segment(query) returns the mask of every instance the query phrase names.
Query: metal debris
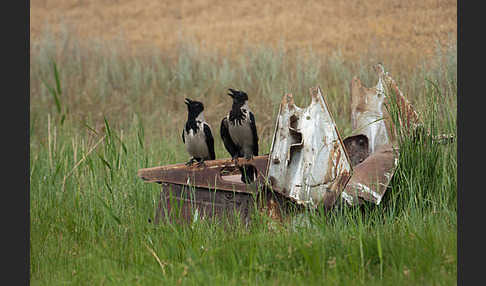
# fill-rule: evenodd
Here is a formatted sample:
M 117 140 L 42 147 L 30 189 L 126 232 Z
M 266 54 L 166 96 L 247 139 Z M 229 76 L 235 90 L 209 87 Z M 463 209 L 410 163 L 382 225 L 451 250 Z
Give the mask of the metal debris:
M 232 219 L 238 216 L 244 223 L 248 223 L 250 212 L 254 205 L 253 198 L 250 194 L 243 192 L 234 192 L 217 189 L 217 192 L 213 189 L 198 187 L 194 187 L 190 185 L 167 183 L 163 182 L 158 208 L 155 217 L 154 223 L 157 224 L 162 220 L 166 219 L 179 222 L 192 222 L 198 219 L 207 219 L 213 217 L 224 217 Z
M 357 77 L 353 78 L 351 84 L 351 114 L 352 126 L 354 135 L 344 140 L 348 152 L 352 153 L 353 163 L 353 174 L 341 196 L 349 205 L 355 205 L 366 201 L 379 204 L 392 178 L 398 164 L 399 154 L 397 147 L 397 129 L 386 105 L 390 107 L 393 103 L 397 107 L 399 116 L 396 121 L 399 125 L 400 131 L 409 132 L 416 129 L 421 123 L 418 114 L 402 93 L 393 79 L 385 70 L 381 64 L 376 64 L 374 69 L 378 76 L 378 81 L 375 87 L 369 88 L 363 86 Z M 356 138 L 359 138 L 358 144 Z
M 397 147 L 397 130 L 414 133 L 422 124 L 417 113 L 402 93 L 393 79 L 379 63 L 373 67 L 378 76 L 378 83 L 372 88 L 364 87 L 358 78 L 354 77 L 351 82 L 351 107 L 352 135 L 342 140 L 319 87 L 310 89 L 311 104 L 304 108 L 297 107 L 291 94 L 285 95 L 281 102 L 269 155 L 257 156 L 250 160 L 240 159 L 238 164 L 252 164 L 257 170 L 257 179 L 251 184 L 241 183 L 239 169 L 231 159 L 209 160 L 202 166 L 187 166 L 183 163 L 138 170 L 138 176 L 147 182 L 156 182 L 163 185 L 155 222 L 176 213 L 187 222 L 199 218 L 236 214 L 248 223 L 250 210 L 255 206 L 262 212 L 266 213 L 275 220 L 281 220 L 289 202 L 305 207 L 314 208 L 321 205 L 330 210 L 339 197 L 349 205 L 357 205 L 366 201 L 376 204 L 381 202 L 398 164 L 399 154 Z M 395 102 L 401 116 L 394 120 L 386 107 Z M 441 137 L 436 139 L 446 142 L 450 137 Z
M 368 137 L 362 134 L 357 134 L 359 135 L 349 136 L 343 140 L 344 145 L 353 167 L 365 160 L 369 155 L 369 144 Z
M 239 164 L 249 164 L 255 167 L 257 171 L 257 179 L 251 184 L 243 184 L 240 179 L 241 175 L 233 160 L 229 159 L 213 160 L 208 160 L 201 166 L 187 166 L 183 163 L 142 169 L 138 170 L 138 176 L 146 182 L 156 182 L 162 185 L 159 203 L 154 222 L 158 223 L 163 219 L 168 219 L 179 222 L 190 222 L 196 219 L 205 219 L 213 217 L 223 217 L 232 218 L 239 217 L 244 223 L 248 223 L 250 211 L 256 204 L 255 199 L 264 200 L 269 203 L 261 204 L 260 210 L 276 220 L 282 217 L 278 207 L 285 204 L 282 199 L 265 193 L 263 198 L 258 191 L 265 187 L 265 177 L 268 155 L 256 156 L 250 160 L 242 158 L 238 159 Z
M 353 174 L 341 195 L 344 200 L 350 205 L 355 205 L 362 202 L 363 200 L 377 204 L 380 203 L 398 164 L 398 150 L 389 145 L 383 145 L 378 150 L 368 157 L 362 162 L 353 167 Z
M 351 117 L 353 134 L 363 134 L 369 139 L 369 153 L 372 154 L 382 146 L 391 144 L 396 146 L 397 130 L 387 107 L 395 106 L 400 111 L 397 120 L 401 131 L 410 132 L 422 124 L 416 111 L 403 94 L 394 80 L 384 69 L 383 65 L 377 64 L 374 69 L 378 76 L 378 82 L 374 87 L 370 88 L 364 87 L 356 76 L 351 80 Z
M 322 204 L 327 208 L 331 207 L 346 185 L 351 175 L 351 165 L 333 119 L 330 114 L 326 103 L 319 88 L 310 88 L 311 104 L 305 108 L 300 108 L 295 105 L 291 94 L 286 95 L 281 102 L 269 159 L 267 175 L 271 188 L 298 203 L 314 207 Z
M 206 160 L 202 166 L 192 165 L 194 166 L 187 166 L 183 163 L 161 166 L 157 167 L 140 169 L 138 172 L 138 176 L 147 182 L 167 183 L 183 185 L 189 185 L 195 187 L 249 193 L 255 193 L 257 188 L 265 184 L 265 175 L 268 156 L 255 156 L 250 161 L 243 158 L 239 158 L 238 163 L 241 165 L 251 165 L 255 167 L 257 171 L 257 179 L 251 184 L 245 184 L 241 182 L 240 177 L 241 177 L 237 167 L 234 162 L 230 159 L 210 160 Z

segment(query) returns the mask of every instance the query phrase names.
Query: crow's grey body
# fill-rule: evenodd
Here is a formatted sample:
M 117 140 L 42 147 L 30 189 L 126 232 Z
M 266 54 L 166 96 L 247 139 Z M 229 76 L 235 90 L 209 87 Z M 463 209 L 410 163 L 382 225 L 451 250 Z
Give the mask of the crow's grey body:
M 227 117 L 228 121 L 228 129 L 230 137 L 234 144 L 240 147 L 240 151 L 239 153 L 241 157 L 250 158 L 257 154 L 259 152 L 254 152 L 254 130 L 252 130 L 252 123 L 250 117 L 251 110 L 248 107 L 246 102 L 241 108 L 244 119 L 240 120 L 229 121 L 229 113 Z
M 206 136 L 204 131 L 207 127 L 211 132 L 211 128 L 208 123 L 204 121 L 204 117 L 202 113 L 196 118 L 197 131 L 191 128 L 187 131 L 186 127 L 183 129 L 186 149 L 189 154 L 190 155 L 195 158 L 200 158 L 206 160 L 211 159 L 211 154 L 208 145 L 206 141 Z
M 244 92 L 230 89 L 231 93 L 229 94 L 233 99 L 232 109 L 227 116 L 222 119 L 220 130 L 220 134 L 225 147 L 234 160 L 241 156 L 247 159 L 250 159 L 258 155 L 258 138 L 254 115 L 248 107 L 248 95 Z M 253 181 L 256 171 L 251 165 L 240 167 L 242 174 L 242 181 L 246 183 Z

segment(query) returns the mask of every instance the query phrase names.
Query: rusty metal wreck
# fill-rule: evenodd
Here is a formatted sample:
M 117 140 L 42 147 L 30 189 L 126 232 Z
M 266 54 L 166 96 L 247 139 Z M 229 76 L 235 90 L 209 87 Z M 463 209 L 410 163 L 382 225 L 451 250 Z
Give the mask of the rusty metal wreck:
M 295 204 L 305 208 L 314 208 L 321 206 L 330 211 L 337 202 L 344 202 L 348 206 L 358 205 L 366 201 L 377 205 L 381 202 L 398 164 L 399 157 L 396 130 L 403 127 L 412 130 L 421 124 L 418 115 L 389 74 L 385 72 L 382 64 L 373 66 L 378 76 L 378 83 L 372 88 L 363 87 L 358 77 L 354 77 L 351 82 L 351 107 L 352 135 L 342 140 L 320 87 L 310 88 L 311 104 L 305 108 L 297 107 L 291 94 L 284 95 L 281 102 L 269 154 L 255 157 L 251 160 L 240 159 L 238 164 L 251 164 L 257 169 L 257 179 L 251 184 L 244 184 L 239 179 L 240 175 L 237 166 L 230 158 L 206 161 L 204 166 L 187 166 L 183 163 L 142 169 L 138 170 L 138 176 L 146 182 L 156 182 L 162 185 L 159 206 L 156 213 L 155 223 L 159 222 L 163 217 L 169 217 L 175 213 L 175 203 L 179 206 L 177 210 L 183 219 L 189 221 L 197 217 L 210 217 L 236 214 L 248 223 L 250 210 L 256 206 L 259 210 L 265 212 L 275 219 L 281 220 L 287 206 Z M 398 120 L 399 127 L 395 125 L 386 107 L 392 101 L 397 103 L 404 116 Z

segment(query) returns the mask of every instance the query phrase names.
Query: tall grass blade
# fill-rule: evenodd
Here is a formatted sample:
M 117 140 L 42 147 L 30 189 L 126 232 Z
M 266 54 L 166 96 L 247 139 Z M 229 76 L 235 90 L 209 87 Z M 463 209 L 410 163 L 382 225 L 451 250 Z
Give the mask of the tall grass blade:
M 377 228 L 376 234 L 377 238 L 377 247 L 380 264 L 380 278 L 382 281 L 383 277 L 383 253 L 381 244 L 381 240 L 380 233 Z
M 61 107 L 59 99 L 57 95 L 56 89 L 55 91 L 44 79 L 41 79 L 44 84 L 44 85 L 48 90 L 50 94 L 51 94 L 54 99 L 54 100 L 56 107 L 57 112 L 60 113 L 61 111 Z
M 101 202 L 104 207 L 108 212 L 111 218 L 119 225 L 123 224 L 122 223 L 119 217 L 114 214 L 113 209 L 109 206 L 108 205 L 102 198 L 97 195 L 98 200 Z
M 55 61 L 53 61 L 53 68 L 54 74 L 56 85 L 56 91 L 58 95 L 61 95 L 62 93 L 60 80 L 59 73 L 57 67 L 57 65 Z

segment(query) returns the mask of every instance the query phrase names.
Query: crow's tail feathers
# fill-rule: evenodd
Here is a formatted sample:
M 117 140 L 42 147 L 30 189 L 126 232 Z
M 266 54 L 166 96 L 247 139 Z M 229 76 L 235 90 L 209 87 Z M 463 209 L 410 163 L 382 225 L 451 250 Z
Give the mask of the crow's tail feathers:
M 241 181 L 244 183 L 249 184 L 253 182 L 256 178 L 257 173 L 255 167 L 251 165 L 245 165 L 241 167 L 239 167 L 239 169 L 241 173 Z

